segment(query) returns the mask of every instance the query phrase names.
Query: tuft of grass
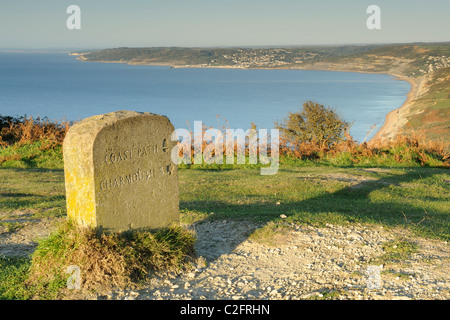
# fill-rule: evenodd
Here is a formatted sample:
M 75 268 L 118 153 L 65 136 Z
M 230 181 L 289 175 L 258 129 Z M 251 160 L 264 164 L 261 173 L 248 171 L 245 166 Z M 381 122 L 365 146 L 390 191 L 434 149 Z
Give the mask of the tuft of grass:
M 417 244 L 413 242 L 406 240 L 397 239 L 397 240 L 388 241 L 382 245 L 382 250 L 383 248 L 384 253 L 381 257 L 377 258 L 377 262 L 385 264 L 388 263 L 398 263 L 407 260 L 413 253 L 417 252 L 418 248 Z
M 191 232 L 179 227 L 172 227 L 159 230 L 153 233 L 148 231 L 126 234 L 124 238 L 120 239 L 119 244 L 121 248 L 124 248 L 124 256 L 130 278 L 138 280 L 145 279 L 146 275 L 152 270 L 180 270 L 189 265 L 194 252 L 194 248 L 195 238 Z
M 338 300 L 344 293 L 344 291 L 342 290 L 331 290 L 329 291 L 325 291 L 319 294 L 309 297 L 308 300 Z
M 249 240 L 258 243 L 266 245 L 273 247 L 278 247 L 287 243 L 292 237 L 293 226 L 281 222 L 271 221 L 261 228 L 256 229 L 254 232 L 249 235 Z
M 195 238 L 192 233 L 180 227 L 171 227 L 153 232 L 147 231 L 134 232 L 119 234 L 104 234 L 97 236 L 97 230 L 76 226 L 67 220 L 56 232 L 46 239 L 41 240 L 32 257 L 29 276 L 25 284 L 34 288 L 37 296 L 51 288 L 57 288 L 60 294 L 64 294 L 67 281 L 70 275 L 66 273 L 69 266 L 76 266 L 80 269 L 81 283 L 81 289 L 88 290 L 102 291 L 115 287 L 122 288 L 145 279 L 153 271 L 166 270 L 179 271 L 190 266 L 190 262 L 194 253 L 194 247 Z

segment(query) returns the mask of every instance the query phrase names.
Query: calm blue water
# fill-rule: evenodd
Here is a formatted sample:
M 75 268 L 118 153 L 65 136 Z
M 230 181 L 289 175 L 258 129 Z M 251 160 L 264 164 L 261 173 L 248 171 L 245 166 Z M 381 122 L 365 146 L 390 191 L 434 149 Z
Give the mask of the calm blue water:
M 402 105 L 410 88 L 408 82 L 398 81 L 389 75 L 340 72 L 288 70 L 182 69 L 173 69 L 166 67 L 82 62 L 67 54 L 57 53 L 0 53 L 0 114 L 14 116 L 27 115 L 47 117 L 53 120 L 78 120 L 94 115 L 119 110 L 147 111 L 168 116 L 176 128 L 193 128 L 193 121 L 201 121 L 208 126 L 221 127 L 226 124 L 233 129 L 248 129 L 252 121 L 260 128 L 270 129 L 274 127 L 274 122 L 284 119 L 288 113 L 297 111 L 306 100 L 312 100 L 336 108 L 343 118 L 354 123 L 350 131 L 356 140 L 362 141 L 372 125 L 376 124 L 378 128 L 383 124 L 386 114 Z

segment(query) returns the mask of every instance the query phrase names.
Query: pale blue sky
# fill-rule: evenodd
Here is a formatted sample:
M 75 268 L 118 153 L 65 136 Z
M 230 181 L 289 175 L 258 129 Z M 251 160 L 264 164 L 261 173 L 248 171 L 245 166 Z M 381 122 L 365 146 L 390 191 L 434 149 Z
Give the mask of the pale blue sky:
M 29 49 L 52 49 L 97 48 L 127 46 L 132 47 L 173 46 L 265 46 L 331 44 L 421 42 L 450 41 L 450 1 L 446 0 L 375 0 L 371 1 L 361 0 L 318 0 L 314 1 L 290 0 L 121 0 L 0 0 L 0 48 Z M 66 9 L 71 3 L 81 7 L 81 30 L 68 30 L 66 26 L 67 14 Z M 377 4 L 381 9 L 381 30 L 370 30 L 366 29 L 367 6 Z

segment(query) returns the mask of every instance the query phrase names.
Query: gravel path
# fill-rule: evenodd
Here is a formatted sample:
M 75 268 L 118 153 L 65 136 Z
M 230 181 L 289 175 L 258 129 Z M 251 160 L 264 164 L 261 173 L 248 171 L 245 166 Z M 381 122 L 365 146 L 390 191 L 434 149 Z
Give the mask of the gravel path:
M 412 236 L 403 229 L 385 229 L 380 226 L 351 225 L 347 226 L 328 225 L 322 228 L 292 224 L 292 231 L 285 243 L 275 247 L 253 242 L 247 236 L 260 226 L 251 223 L 231 221 L 206 221 L 189 226 L 197 235 L 196 251 L 198 256 L 197 268 L 179 275 L 169 274 L 154 275 L 147 285 L 138 289 L 112 292 L 107 295 L 83 297 L 87 299 L 178 300 L 207 300 L 230 299 L 242 300 L 289 299 L 427 299 L 450 300 L 450 254 L 447 242 L 428 240 Z M 0 254 L 6 256 L 26 256 L 33 252 L 37 239 L 47 235 L 58 221 L 54 219 L 28 220 L 25 211 L 21 218 L 22 227 L 12 232 L 3 227 L 0 231 Z M 418 249 L 405 261 L 383 265 L 372 263 L 373 259 L 384 255 L 382 244 L 399 239 L 415 242 Z
M 202 257 L 196 269 L 177 276 L 166 274 L 154 277 L 148 285 L 138 290 L 120 291 L 98 297 L 99 299 L 160 300 L 202 300 L 233 299 L 237 300 L 290 299 L 396 299 L 450 299 L 450 255 L 447 242 L 426 240 L 409 235 L 403 230 L 386 230 L 379 226 L 338 226 L 328 225 L 322 229 L 308 226 L 295 226 L 287 244 L 276 247 L 265 246 L 248 240 L 248 234 L 258 226 L 234 221 L 216 221 L 196 224 L 194 227 L 198 237 L 197 254 Z M 416 242 L 418 250 L 405 261 L 371 266 L 370 260 L 383 255 L 382 243 L 400 239 Z M 367 271 L 370 265 L 373 271 Z
M 16 211 L 13 218 L 6 216 L 6 218 L 2 218 L 2 214 L 0 211 L 0 222 L 5 223 L 10 223 L 12 227 L 8 228 L 3 225 L 0 225 L 0 256 L 13 257 L 25 257 L 31 255 L 37 246 L 38 239 L 48 237 L 51 233 L 64 218 L 44 218 L 36 219 L 31 216 L 36 212 L 32 211 Z

